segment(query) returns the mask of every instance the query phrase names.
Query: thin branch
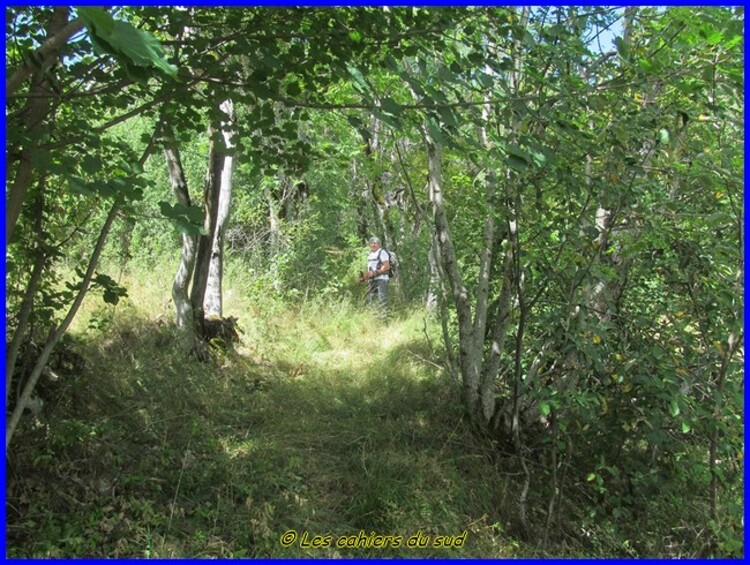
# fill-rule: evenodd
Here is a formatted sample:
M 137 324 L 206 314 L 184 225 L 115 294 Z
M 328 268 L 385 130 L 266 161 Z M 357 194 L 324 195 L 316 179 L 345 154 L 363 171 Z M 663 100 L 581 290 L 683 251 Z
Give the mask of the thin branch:
M 395 144 L 397 156 L 409 189 L 409 194 L 417 212 L 419 217 L 422 219 L 426 219 L 427 215 L 420 205 L 416 198 L 416 194 L 409 174 L 403 159 L 398 141 Z
M 35 51 L 25 56 L 22 65 L 6 80 L 6 99 L 11 98 L 24 81 L 39 67 L 44 68 L 55 57 L 57 52 L 68 40 L 73 35 L 82 29 L 84 25 L 82 20 L 79 18 L 70 22 L 57 33 L 48 39 Z
M 10 417 L 6 423 L 6 452 L 10 444 L 25 407 L 28 403 L 38 380 L 45 368 L 52 352 L 74 319 L 87 293 L 113 223 L 122 208 L 123 202 L 122 198 L 118 198 L 112 205 L 101 229 L 78 292 L 65 317 L 58 327 L 52 331 L 36 362 L 34 367 L 24 386 L 23 391 Z M 159 134 L 163 125 L 163 118 L 156 126 L 150 140 L 139 161 L 142 166 L 148 158 L 153 149 L 155 139 Z

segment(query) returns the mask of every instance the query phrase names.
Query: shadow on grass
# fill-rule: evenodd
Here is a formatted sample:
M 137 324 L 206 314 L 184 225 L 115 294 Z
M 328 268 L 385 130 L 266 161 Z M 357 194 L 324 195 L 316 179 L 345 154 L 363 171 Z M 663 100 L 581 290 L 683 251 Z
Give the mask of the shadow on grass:
M 401 547 L 379 550 L 302 551 L 298 543 L 284 552 L 277 546 L 275 555 L 416 556 L 457 556 L 446 549 L 407 549 L 406 540 L 419 531 L 434 541 L 436 535 L 459 535 L 473 523 L 495 513 L 496 493 L 484 491 L 476 485 L 493 483 L 494 468 L 463 421 L 457 387 L 435 368 L 411 354 L 422 345 L 417 341 L 395 347 L 369 359 L 367 365 L 333 371 L 326 365 L 308 364 L 296 378 L 275 382 L 264 395 L 252 418 L 254 426 L 248 433 L 264 438 L 264 446 L 246 457 L 280 461 L 275 475 L 287 475 L 290 498 L 299 502 L 300 512 L 289 506 L 280 520 L 281 532 L 288 530 L 339 537 L 358 533 L 402 536 Z M 469 540 L 462 555 L 481 554 L 476 545 Z M 299 372 L 298 365 L 288 369 Z
M 465 549 L 406 549 L 406 539 L 420 530 L 425 536 L 454 535 L 483 526 L 497 501 L 486 489 L 493 470 L 463 423 L 455 384 L 412 354 L 422 345 L 416 340 L 367 356 L 366 363 L 332 370 L 327 362 L 255 364 L 236 354 L 219 354 L 210 365 L 194 362 L 173 349 L 174 331 L 135 319 L 84 347 L 89 364 L 83 373 L 69 377 L 55 393 L 56 402 L 39 421 L 26 420 L 8 459 L 7 503 L 9 556 L 209 557 L 276 556 L 422 556 L 481 555 L 489 546 L 480 547 L 469 532 Z M 402 536 L 401 547 L 336 549 L 336 539 L 358 533 Z M 285 548 L 280 538 L 287 530 L 330 537 L 329 547 L 304 548 L 300 538 Z

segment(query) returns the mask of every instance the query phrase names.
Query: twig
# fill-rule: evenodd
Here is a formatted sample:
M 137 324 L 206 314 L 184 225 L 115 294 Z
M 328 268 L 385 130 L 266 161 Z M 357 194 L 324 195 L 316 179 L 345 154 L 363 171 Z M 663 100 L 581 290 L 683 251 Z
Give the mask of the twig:
M 446 370 L 445 366 L 440 365 L 422 356 L 407 349 L 406 351 L 410 354 L 422 361 L 426 363 L 430 364 L 437 368 L 441 370 Z
M 423 332 L 425 336 L 430 351 L 433 351 L 433 347 L 427 330 L 427 320 L 426 315 L 423 319 Z
M 440 459 L 447 445 L 455 435 L 455 433 L 460 424 L 463 422 L 463 418 L 460 418 L 444 443 L 441 448 L 438 454 L 438 459 Z
M 35 60 L 40 67 L 44 67 L 49 65 L 58 51 L 68 40 L 72 36 L 85 27 L 83 22 L 79 17 L 58 30 L 54 30 L 54 34 L 45 41 L 36 51 L 28 53 L 21 64 L 6 81 L 6 99 L 11 97 L 20 86 L 33 72 L 37 67 L 34 62 Z
M 182 479 L 186 466 L 187 468 L 189 450 L 192 440 L 190 437 L 182 459 L 182 466 L 179 477 L 174 497 L 171 506 L 170 516 L 167 529 L 168 534 L 171 530 L 176 504 L 177 497 L 178 497 Z

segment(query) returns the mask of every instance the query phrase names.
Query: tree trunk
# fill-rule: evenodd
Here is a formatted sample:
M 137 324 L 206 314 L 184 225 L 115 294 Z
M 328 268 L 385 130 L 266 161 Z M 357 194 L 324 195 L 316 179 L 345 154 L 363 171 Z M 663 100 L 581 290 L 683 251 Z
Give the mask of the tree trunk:
M 190 277 L 194 270 L 196 254 L 197 236 L 182 233 L 182 250 L 180 263 L 172 285 L 172 296 L 176 311 L 176 326 L 180 332 L 183 350 L 190 351 L 194 345 L 195 339 L 195 325 L 192 306 L 188 292 Z M 174 196 L 180 205 L 187 207 L 191 205 L 188 187 L 177 146 L 174 142 L 170 142 L 164 151 Z
M 6 199 L 6 246 L 10 242 L 29 188 L 33 182 L 34 172 L 32 157 L 35 151 L 32 140 L 29 144 L 21 148 L 16 158 L 18 163 L 12 183 Z M 51 108 L 50 86 L 48 76 L 50 70 L 42 68 L 33 73 L 29 97 L 25 111 L 24 132 L 29 139 L 33 139 L 40 130 Z M 69 7 L 56 7 L 54 11 L 47 29 L 47 37 L 53 39 L 65 28 L 68 21 Z M 29 73 L 28 67 L 25 63 L 22 69 L 21 78 L 15 83 L 14 75 L 6 84 L 6 97 L 10 89 L 11 93 Z M 52 59 L 59 49 L 59 45 L 47 53 L 47 60 Z
M 443 341 L 446 353 L 447 362 L 450 372 L 452 378 L 458 382 L 461 382 L 461 374 L 459 362 L 456 358 L 456 349 L 454 344 L 452 343 L 448 324 L 449 319 L 448 308 L 448 292 L 446 286 L 445 276 L 437 256 L 439 252 L 436 233 L 432 233 L 430 254 L 433 258 L 436 271 L 437 282 L 438 288 L 436 298 L 439 311 Z
M 36 362 L 10 417 L 6 421 L 6 451 L 9 446 L 24 410 L 28 404 L 37 382 L 45 368 L 52 352 L 69 327 L 76 315 L 87 293 L 113 223 L 125 202 L 120 196 L 112 205 L 101 229 L 79 289 L 65 317 L 58 327 L 51 333 Z M 139 161 L 140 168 L 144 165 L 153 150 L 154 140 L 161 131 L 163 121 L 160 119 Z
M 222 164 L 219 176 L 219 189 L 216 218 L 216 223 L 213 236 L 207 284 L 204 300 L 204 315 L 222 317 L 222 296 L 224 236 L 230 208 L 232 188 L 232 179 L 235 163 L 233 153 L 234 145 L 231 138 L 231 126 L 234 121 L 234 108 L 231 100 L 226 100 L 221 105 L 222 111 L 228 116 L 228 120 L 221 123 L 220 129 L 224 144 Z
M 6 425 L 6 451 L 12 439 L 22 414 L 30 399 L 37 382 L 42 373 L 53 350 L 66 331 L 76 314 L 87 292 L 94 274 L 97 264 L 113 222 L 120 210 L 121 202 L 117 201 L 111 208 L 107 217 L 100 231 L 99 237 L 89 262 L 87 270 L 81 282 L 81 286 L 62 323 L 51 333 L 50 337 L 41 352 L 30 375 L 25 384 L 20 397 Z
M 438 305 L 440 289 L 439 286 L 441 282 L 439 270 L 435 237 L 431 238 L 433 243 L 428 250 L 427 259 L 429 270 L 429 281 L 426 299 L 426 308 L 429 313 L 436 313 L 438 310 Z
M 459 331 L 459 366 L 463 381 L 464 403 L 472 421 L 478 423 L 480 419 L 479 389 L 481 377 L 482 352 L 476 350 L 469 297 L 461 276 L 450 232 L 449 224 L 443 202 L 442 183 L 442 151 L 440 146 L 430 135 L 426 128 L 422 129 L 427 151 L 428 163 L 428 183 L 429 197 L 432 204 L 437 245 L 441 262 L 449 282 L 458 317 Z
M 373 115 L 372 120 L 373 125 L 370 136 L 364 136 L 365 148 L 365 156 L 367 164 L 367 188 L 366 195 L 374 211 L 374 216 L 377 223 L 377 233 L 367 236 L 378 235 L 382 238 L 382 245 L 390 251 L 393 247 L 393 240 L 388 220 L 387 191 L 388 187 L 381 163 L 383 156 L 382 132 L 384 128 L 382 122 Z
M 223 167 L 223 155 L 217 150 L 215 141 L 213 139 L 214 129 L 212 125 L 209 132 L 209 152 L 208 167 L 204 187 L 204 233 L 198 238 L 198 247 L 190 297 L 196 333 L 199 337 L 205 335 L 204 318 L 205 320 L 204 302 L 208 281 L 219 205 L 221 174 Z
M 43 214 L 44 206 L 45 180 L 44 176 L 41 181 L 36 203 L 35 230 L 37 236 L 35 260 L 31 275 L 24 294 L 16 326 L 13 331 L 13 337 L 6 349 L 6 408 L 9 404 L 12 380 L 19 350 L 24 340 L 33 308 L 34 297 L 41 279 L 47 257 L 44 248 L 44 235 L 42 229 Z
M 502 284 L 500 299 L 492 323 L 490 348 L 482 377 L 480 393 L 484 419 L 489 422 L 496 414 L 496 400 L 497 380 L 500 370 L 500 362 L 510 322 L 510 314 L 512 291 L 512 255 L 509 249 L 505 254 L 501 272 Z

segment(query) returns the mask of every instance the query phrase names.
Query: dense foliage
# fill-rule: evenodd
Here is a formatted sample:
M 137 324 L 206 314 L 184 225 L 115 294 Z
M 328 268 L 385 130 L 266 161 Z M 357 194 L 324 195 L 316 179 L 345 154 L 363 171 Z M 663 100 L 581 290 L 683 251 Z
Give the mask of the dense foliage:
M 48 381 L 68 378 L 78 310 L 99 295 L 108 305 L 89 321 L 103 341 L 115 325 L 115 306 L 136 291 L 122 282 L 169 265 L 192 281 L 189 316 L 181 319 L 179 285 L 162 276 L 164 312 L 181 330 L 199 328 L 182 357 L 192 364 L 208 358 L 195 353 L 194 339 L 206 338 L 200 280 L 235 272 L 224 285 L 228 315 L 232 292 L 250 298 L 264 317 L 275 317 L 290 303 L 359 301 L 355 282 L 367 236 L 378 234 L 399 259 L 399 279 L 391 284 L 393 308 L 426 311 L 425 338 L 435 329 L 443 343 L 427 362 L 443 367 L 462 404 L 464 423 L 503 469 L 518 477 L 516 503 L 490 509 L 516 524 L 512 533 L 532 546 L 561 550 L 567 538 L 585 539 L 596 554 L 736 556 L 742 554 L 743 386 L 743 8 L 616 8 L 590 7 L 420 9 L 203 8 L 189 7 L 66 8 L 13 7 L 6 12 L 6 155 L 6 445 L 10 458 L 57 457 L 69 449 L 70 431 L 57 414 L 45 424 L 56 441 L 46 445 L 37 425 L 46 413 L 27 414 Z M 7 510 L 15 528 L 35 527 L 18 516 L 40 504 L 11 490 L 7 494 L 23 507 Z M 216 217 L 227 174 L 231 181 L 231 206 L 226 226 Z M 498 485 L 488 474 L 475 477 L 477 491 L 494 501 Z M 160 338 L 178 350 L 179 332 L 159 332 Z M 86 544 L 65 549 L 84 556 L 97 549 Z M 218 254 L 227 259 L 217 272 L 207 261 Z M 37 549 L 15 546 L 14 555 L 34 555 Z

